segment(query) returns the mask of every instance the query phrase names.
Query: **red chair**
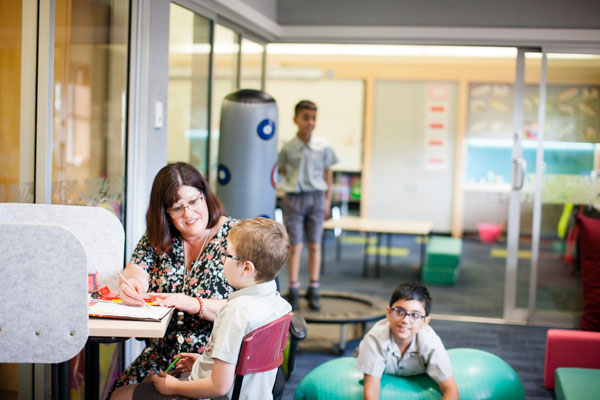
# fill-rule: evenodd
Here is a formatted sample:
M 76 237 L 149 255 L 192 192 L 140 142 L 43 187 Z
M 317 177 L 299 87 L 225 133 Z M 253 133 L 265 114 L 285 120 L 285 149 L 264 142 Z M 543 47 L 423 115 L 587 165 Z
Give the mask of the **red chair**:
M 249 333 L 243 339 L 239 356 L 236 368 L 236 375 L 232 399 L 235 400 L 239 399 L 243 378 L 247 374 L 263 372 L 275 369 L 279 367 L 283 360 L 292 312 L 280 317 L 280 318 Z

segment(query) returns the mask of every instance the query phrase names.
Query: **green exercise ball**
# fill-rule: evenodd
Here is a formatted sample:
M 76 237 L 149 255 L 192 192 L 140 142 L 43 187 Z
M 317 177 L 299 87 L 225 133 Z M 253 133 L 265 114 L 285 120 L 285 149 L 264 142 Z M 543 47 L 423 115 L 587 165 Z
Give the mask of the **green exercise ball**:
M 489 352 L 470 348 L 457 348 L 448 350 L 454 376 L 458 386 L 461 400 L 482 400 L 486 399 L 501 400 L 519 400 L 525 398 L 523 386 L 519 378 L 511 366 L 499 357 Z
M 448 350 L 448 353 L 452 364 L 454 376 L 458 386 L 461 400 L 519 400 L 524 399 L 524 391 L 520 380 L 514 371 L 505 361 L 490 353 L 475 349 L 460 348 Z M 293 400 L 349 399 L 363 399 L 363 374 L 354 368 L 357 359 L 350 356 L 329 361 L 317 367 L 303 378 L 297 388 Z M 441 393 L 437 384 L 426 374 L 408 377 L 400 377 L 383 374 L 380 395 L 381 399 L 434 400 L 441 400 Z
M 294 400 L 363 400 L 363 373 L 354 368 L 357 359 L 353 357 L 344 357 L 329 361 L 319 366 L 307 374 L 301 381 L 294 394 Z M 419 375 L 407 379 L 390 375 L 383 375 L 381 385 L 381 399 L 426 400 L 437 400 L 441 398 L 441 394 L 437 385 L 428 375 Z

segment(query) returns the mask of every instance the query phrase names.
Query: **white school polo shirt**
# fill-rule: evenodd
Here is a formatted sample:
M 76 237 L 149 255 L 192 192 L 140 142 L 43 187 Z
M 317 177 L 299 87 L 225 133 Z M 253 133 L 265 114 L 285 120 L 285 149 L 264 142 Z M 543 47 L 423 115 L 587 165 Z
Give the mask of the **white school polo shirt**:
M 438 384 L 444 381 L 452 376 L 450 360 L 441 339 L 429 325 L 422 327 L 413 338 L 411 343 L 403 355 L 393 338 L 388 319 L 384 319 L 377 322 L 369 331 L 362 340 L 359 346 L 356 368 L 364 373 L 379 378 L 384 373 L 399 376 L 411 376 L 426 373 Z
M 320 191 L 327 191 L 327 183 L 324 178 L 324 170 L 328 169 L 334 164 L 338 162 L 338 158 L 326 138 L 312 136 L 306 144 L 297 135 L 285 144 L 280 151 L 278 157 L 279 169 L 285 170 L 285 178 L 278 184 L 278 189 L 290 193 L 296 193 Z
M 226 304 L 217 313 L 210 340 L 203 354 L 194 363 L 189 380 L 200 379 L 211 375 L 215 358 L 231 364 L 237 364 L 240 349 L 243 337 L 252 331 L 275 320 L 291 311 L 291 305 L 282 298 L 277 290 L 275 280 L 251 286 L 234 292 L 229 297 Z M 241 390 L 240 399 L 272 399 L 272 390 L 276 377 L 277 369 L 261 373 L 249 374 L 244 377 Z M 233 385 L 226 396 L 219 399 L 230 399 L 233 392 Z

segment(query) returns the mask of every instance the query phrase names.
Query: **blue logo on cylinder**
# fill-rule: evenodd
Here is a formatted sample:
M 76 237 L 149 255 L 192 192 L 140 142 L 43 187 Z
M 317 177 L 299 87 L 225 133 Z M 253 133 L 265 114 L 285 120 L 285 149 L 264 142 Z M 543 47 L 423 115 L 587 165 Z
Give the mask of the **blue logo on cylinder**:
M 219 163 L 217 175 L 218 183 L 222 185 L 224 185 L 228 184 L 231 178 L 231 174 L 229 170 L 225 165 Z
M 275 122 L 269 119 L 263 119 L 265 120 L 261 121 L 259 125 L 258 124 L 257 132 L 260 138 L 264 140 L 268 140 L 272 138 L 275 134 Z

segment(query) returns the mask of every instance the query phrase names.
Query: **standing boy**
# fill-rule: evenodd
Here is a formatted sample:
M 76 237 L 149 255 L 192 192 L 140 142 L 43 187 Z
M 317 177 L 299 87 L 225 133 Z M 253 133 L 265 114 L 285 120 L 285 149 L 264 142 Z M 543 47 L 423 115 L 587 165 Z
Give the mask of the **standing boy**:
M 202 354 L 182 353 L 175 372 L 184 373 L 178 378 L 161 372 L 151 376 L 141 384 L 122 387 L 114 392 L 112 399 L 180 399 L 180 395 L 186 398 L 219 398 L 230 399 L 233 389 L 236 365 L 243 337 L 252 331 L 273 321 L 289 312 L 291 307 L 286 301 L 279 296 L 274 279 L 285 261 L 289 251 L 289 242 L 284 226 L 274 221 L 259 217 L 254 219 L 245 219 L 232 228 L 228 237 L 227 246 L 220 255 L 225 275 L 229 284 L 238 290 L 230 294 L 226 304 L 217 313 L 209 343 Z M 240 399 L 271 399 L 277 368 L 267 372 L 250 374 L 244 378 Z M 202 312 L 202 302 L 198 302 L 199 312 Z
M 381 377 L 383 373 L 400 376 L 408 376 L 426 373 L 439 385 L 444 400 L 456 400 L 460 397 L 457 386 L 453 376 L 449 357 L 440 338 L 429 325 L 430 320 L 431 298 L 426 287 L 418 283 L 405 283 L 398 286 L 392 294 L 389 305 L 386 310 L 386 318 L 376 323 L 365 336 L 359 346 L 356 368 L 364 373 L 364 400 L 379 399 L 380 395 Z
M 332 165 L 338 162 L 338 158 L 326 139 L 312 136 L 316 121 L 317 107 L 312 101 L 302 100 L 295 107 L 294 123 L 298 126 L 297 135 L 283 146 L 279 153 L 278 161 L 279 171 L 283 178 L 278 188 L 286 193 L 282 205 L 284 221 L 291 243 L 288 261 L 289 283 L 288 300 L 295 311 L 299 308 L 299 292 L 300 284 L 298 280 L 301 254 L 305 235 L 309 254 L 309 285 L 306 296 L 311 309 L 319 310 L 320 306 L 318 290 L 321 264 L 321 240 L 323 229 L 322 224 L 324 219 L 328 217 L 331 203 L 331 189 L 333 180 Z

